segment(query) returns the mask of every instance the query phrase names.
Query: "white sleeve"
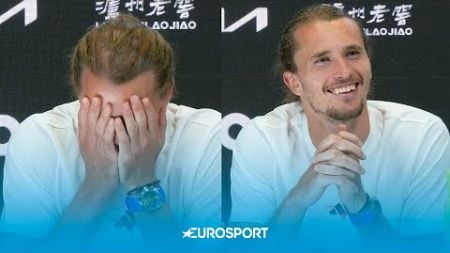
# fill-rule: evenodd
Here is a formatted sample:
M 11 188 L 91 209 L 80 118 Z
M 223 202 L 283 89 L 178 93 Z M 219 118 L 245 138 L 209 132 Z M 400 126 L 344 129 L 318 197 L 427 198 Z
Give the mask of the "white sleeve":
M 275 212 L 277 207 L 275 193 L 271 182 L 275 168 L 275 156 L 268 142 L 253 121 L 242 129 L 237 138 L 235 148 L 233 151 L 233 157 L 231 171 L 231 186 L 232 208 L 230 223 L 252 223 L 267 224 Z
M 55 201 L 50 191 L 48 179 L 48 173 L 52 173 L 50 169 L 57 165 L 56 153 L 51 141 L 38 125 L 34 122 L 32 118 L 28 118 L 19 127 L 15 133 L 11 136 L 5 160 L 3 189 L 4 199 L 4 207 L 0 223 L 0 229 L 5 232 L 15 233 L 35 237 L 45 236 L 54 225 L 58 216 L 55 206 Z
M 443 233 L 445 229 L 444 217 L 445 213 L 445 206 L 448 198 L 447 185 L 447 172 L 450 167 L 450 140 L 449 133 L 444 123 L 440 120 L 433 120 L 426 130 L 417 154 L 415 163 L 416 167 L 412 176 L 412 180 L 408 188 L 407 199 L 405 200 L 401 224 L 401 234 L 407 236 L 434 233 Z

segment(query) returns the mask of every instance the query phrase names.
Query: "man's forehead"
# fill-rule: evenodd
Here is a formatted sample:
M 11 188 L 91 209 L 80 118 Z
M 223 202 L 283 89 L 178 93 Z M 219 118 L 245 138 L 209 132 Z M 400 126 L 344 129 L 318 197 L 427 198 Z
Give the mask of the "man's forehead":
M 337 41 L 335 39 L 339 39 L 339 43 L 349 42 L 347 46 L 356 45 L 364 47 L 364 43 L 363 36 L 357 22 L 351 19 L 345 17 L 332 20 L 316 20 L 308 22 L 297 27 L 294 33 L 294 41 L 296 50 L 304 48 L 314 48 L 318 46 L 336 45 Z
M 116 97 L 121 97 L 125 99 L 133 95 L 137 95 L 141 97 L 148 97 L 152 95 L 156 90 L 156 79 L 153 71 L 144 72 L 138 75 L 132 79 L 121 84 L 117 84 L 112 81 L 106 77 L 102 75 L 98 75 L 94 73 L 88 69 L 82 71 L 81 85 L 81 89 L 88 95 L 92 95 L 96 94 L 105 96 L 109 94 L 115 94 Z
M 142 71 L 144 72 L 133 74 L 135 75 L 128 75 L 130 76 L 127 80 L 119 82 L 115 80 L 114 73 L 109 74 L 107 73 L 93 71 L 93 70 L 87 67 L 83 68 L 80 75 L 82 79 L 87 77 L 87 78 L 100 80 L 107 80 L 111 83 L 115 84 L 116 85 L 127 84 L 125 83 L 131 82 L 136 79 L 140 79 L 145 78 L 153 82 L 154 81 L 156 80 L 156 75 L 154 71 L 152 70 Z M 125 76 L 125 73 L 120 75 Z

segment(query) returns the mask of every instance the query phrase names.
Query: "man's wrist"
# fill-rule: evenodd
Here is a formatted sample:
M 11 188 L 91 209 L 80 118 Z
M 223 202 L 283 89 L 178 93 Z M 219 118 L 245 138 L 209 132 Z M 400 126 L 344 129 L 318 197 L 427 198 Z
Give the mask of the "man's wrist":
M 369 196 L 370 195 L 366 194 L 366 201 L 362 208 L 357 212 L 356 213 L 352 213 L 347 210 L 347 212 L 349 219 L 355 227 L 365 227 L 379 222 L 382 212 L 381 206 L 378 200 Z
M 369 200 L 369 196 L 367 193 L 363 192 L 353 201 L 352 205 L 345 205 L 347 213 L 352 214 L 356 214 L 363 210 L 366 205 L 367 205 L 367 201 Z
M 79 189 L 79 192 L 82 192 L 91 197 L 89 198 L 96 199 L 108 197 L 111 197 L 118 186 L 118 181 L 117 179 L 115 183 L 113 180 L 107 180 L 101 181 L 97 178 L 89 177 L 91 176 L 86 176 Z
M 133 189 L 141 187 L 150 183 L 150 184 L 159 180 L 154 176 L 151 177 L 141 178 L 137 180 L 132 181 L 134 182 L 129 182 L 125 183 L 126 189 L 128 192 L 133 190 Z
M 157 176 L 156 178 L 155 168 L 153 165 L 145 166 L 146 167 L 136 165 L 128 164 L 129 165 L 123 164 L 119 164 L 119 176 L 121 184 L 125 187 L 126 191 L 129 191 L 138 187 L 140 187 L 158 180 Z

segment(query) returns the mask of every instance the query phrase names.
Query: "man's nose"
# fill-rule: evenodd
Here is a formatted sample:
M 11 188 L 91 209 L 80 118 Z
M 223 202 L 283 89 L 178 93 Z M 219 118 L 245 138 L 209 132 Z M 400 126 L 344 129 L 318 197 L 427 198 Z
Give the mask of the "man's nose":
M 352 71 L 347 60 L 342 58 L 340 58 L 336 60 L 335 65 L 334 78 L 338 80 L 346 80 L 350 79 L 352 75 Z

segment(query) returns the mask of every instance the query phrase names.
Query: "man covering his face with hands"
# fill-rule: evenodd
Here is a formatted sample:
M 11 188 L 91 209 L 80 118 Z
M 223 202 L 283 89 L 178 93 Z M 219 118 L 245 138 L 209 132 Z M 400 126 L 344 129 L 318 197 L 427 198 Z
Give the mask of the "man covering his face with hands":
M 220 157 L 220 142 L 218 135 L 221 114 L 211 109 L 197 109 L 170 103 L 175 88 L 175 56 L 170 44 L 157 32 L 148 28 L 132 15 L 122 15 L 88 31 L 79 41 L 74 50 L 71 61 L 71 82 L 78 97 L 77 101 L 61 105 L 45 113 L 33 115 L 24 121 L 11 139 L 5 163 L 4 193 L 5 205 L 1 220 L 2 230 L 33 237 L 51 238 L 58 243 L 72 242 L 80 247 L 120 245 L 124 247 L 139 247 L 147 242 L 154 248 L 164 244 L 160 239 L 170 240 L 178 237 L 182 228 L 194 225 L 220 225 Z

